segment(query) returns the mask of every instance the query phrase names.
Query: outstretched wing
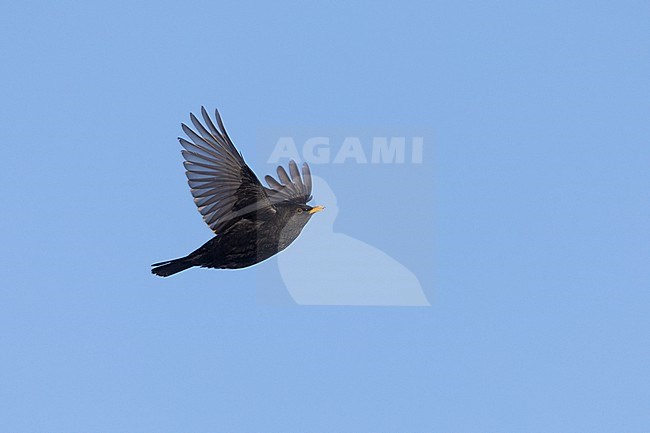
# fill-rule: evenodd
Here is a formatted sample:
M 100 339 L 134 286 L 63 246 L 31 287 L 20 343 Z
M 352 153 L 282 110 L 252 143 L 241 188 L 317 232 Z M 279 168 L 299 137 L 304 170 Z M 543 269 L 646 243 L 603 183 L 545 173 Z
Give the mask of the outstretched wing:
M 218 111 L 215 110 L 217 129 L 203 106 L 201 112 L 204 121 L 204 125 L 192 114 L 190 114 L 191 121 L 197 132 L 182 123 L 182 129 L 191 141 L 182 138 L 178 139 L 184 148 L 182 152 L 185 162 L 186 174 L 195 203 L 204 220 L 213 231 L 218 234 L 233 221 L 250 212 L 256 211 L 261 213 L 276 213 L 264 188 L 256 176 L 246 164 L 241 154 L 234 146 L 226 131 Z
M 302 167 L 302 177 L 294 160 L 289 161 L 289 168 L 290 176 L 282 166 L 277 167 L 278 181 L 269 175 L 264 176 L 269 188 L 265 188 L 267 195 L 272 203 L 287 202 L 298 204 L 305 204 L 312 199 L 311 193 L 312 189 L 312 184 L 311 173 L 308 164 L 305 162 Z

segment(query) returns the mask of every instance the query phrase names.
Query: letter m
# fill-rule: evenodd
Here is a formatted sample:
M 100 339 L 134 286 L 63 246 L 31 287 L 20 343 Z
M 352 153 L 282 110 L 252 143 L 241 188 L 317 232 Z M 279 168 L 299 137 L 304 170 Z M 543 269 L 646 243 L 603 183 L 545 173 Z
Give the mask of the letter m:
M 387 137 L 374 137 L 372 148 L 371 163 L 404 163 L 405 157 L 406 137 L 390 137 L 390 142 Z

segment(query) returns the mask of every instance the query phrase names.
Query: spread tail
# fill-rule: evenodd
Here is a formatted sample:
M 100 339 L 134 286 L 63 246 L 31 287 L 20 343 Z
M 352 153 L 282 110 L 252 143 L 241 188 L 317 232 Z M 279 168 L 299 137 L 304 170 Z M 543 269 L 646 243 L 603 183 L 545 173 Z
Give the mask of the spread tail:
M 153 264 L 151 271 L 154 274 L 162 277 L 166 277 L 177 273 L 192 267 L 195 265 L 192 260 L 187 257 L 166 261 Z

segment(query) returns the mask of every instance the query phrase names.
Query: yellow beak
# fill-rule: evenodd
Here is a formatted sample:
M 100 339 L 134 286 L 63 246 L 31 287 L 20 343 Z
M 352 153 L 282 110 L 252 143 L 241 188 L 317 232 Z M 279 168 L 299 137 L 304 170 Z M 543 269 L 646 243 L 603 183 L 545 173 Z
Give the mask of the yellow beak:
M 319 205 L 312 208 L 312 209 L 308 211 L 309 214 L 313 214 L 321 211 L 325 209 L 325 207 Z

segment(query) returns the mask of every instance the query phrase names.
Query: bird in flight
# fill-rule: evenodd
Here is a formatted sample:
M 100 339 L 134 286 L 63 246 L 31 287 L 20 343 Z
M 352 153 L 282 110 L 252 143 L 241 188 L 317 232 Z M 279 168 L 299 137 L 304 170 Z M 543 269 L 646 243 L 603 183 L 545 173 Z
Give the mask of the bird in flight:
M 277 167 L 277 180 L 269 175 L 265 176 L 268 187 L 263 186 L 233 144 L 225 129 L 219 112 L 215 110 L 216 127 L 203 106 L 201 112 L 203 124 L 191 113 L 190 118 L 195 130 L 182 123 L 182 129 L 189 139 L 179 138 L 189 185 L 195 203 L 205 222 L 216 235 L 188 256 L 153 264 L 151 272 L 156 275 L 166 277 L 195 266 L 208 268 L 235 269 L 249 267 L 266 259 L 283 250 L 297 238 L 303 228 L 314 214 L 323 210 L 322 206 L 310 206 L 306 204 L 311 200 L 312 180 L 308 163 L 303 163 L 301 172 L 293 159 L 289 164 L 289 173 L 281 166 Z

